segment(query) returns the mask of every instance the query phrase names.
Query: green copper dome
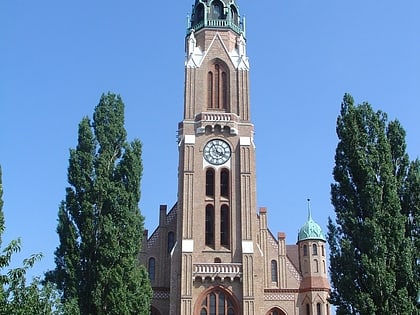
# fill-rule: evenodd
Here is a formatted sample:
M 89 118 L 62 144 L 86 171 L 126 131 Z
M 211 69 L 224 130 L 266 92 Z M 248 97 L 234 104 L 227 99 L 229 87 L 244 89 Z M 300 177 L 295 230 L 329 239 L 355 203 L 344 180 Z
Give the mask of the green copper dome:
M 319 240 L 326 241 L 325 235 L 324 234 L 320 226 L 312 219 L 311 212 L 309 206 L 308 207 L 308 219 L 307 221 L 302 227 L 299 231 L 298 236 L 298 242 L 305 240 Z

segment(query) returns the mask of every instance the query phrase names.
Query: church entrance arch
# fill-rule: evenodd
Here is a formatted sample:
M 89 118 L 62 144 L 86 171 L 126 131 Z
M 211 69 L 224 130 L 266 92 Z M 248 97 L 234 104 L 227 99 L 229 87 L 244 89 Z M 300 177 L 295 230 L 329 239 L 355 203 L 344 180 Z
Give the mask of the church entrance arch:
M 285 315 L 287 314 L 278 308 L 273 308 L 266 314 L 269 315 Z
M 222 287 L 214 287 L 202 293 L 196 303 L 195 308 L 194 315 L 233 315 L 240 314 L 240 308 L 238 303 L 236 299 L 231 292 Z

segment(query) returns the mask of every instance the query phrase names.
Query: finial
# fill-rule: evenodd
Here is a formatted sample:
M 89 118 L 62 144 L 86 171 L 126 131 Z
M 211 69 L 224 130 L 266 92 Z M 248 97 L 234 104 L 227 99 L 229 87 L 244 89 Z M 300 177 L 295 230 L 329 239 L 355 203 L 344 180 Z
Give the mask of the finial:
M 191 27 L 191 21 L 190 16 L 191 15 L 187 14 L 187 29 L 188 31 Z
M 310 203 L 310 198 L 307 199 L 308 205 L 308 221 L 311 220 L 312 220 L 311 212 Z

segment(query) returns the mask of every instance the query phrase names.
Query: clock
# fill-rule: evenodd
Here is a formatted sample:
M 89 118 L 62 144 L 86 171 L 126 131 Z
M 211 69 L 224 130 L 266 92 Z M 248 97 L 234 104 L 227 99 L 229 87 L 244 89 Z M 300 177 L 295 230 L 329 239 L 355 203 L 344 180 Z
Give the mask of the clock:
M 215 140 L 210 140 L 205 146 L 203 151 L 203 155 L 206 161 L 214 165 L 221 165 L 227 162 L 229 159 L 231 155 L 231 149 L 229 145 L 225 141 L 218 139 L 213 139 Z

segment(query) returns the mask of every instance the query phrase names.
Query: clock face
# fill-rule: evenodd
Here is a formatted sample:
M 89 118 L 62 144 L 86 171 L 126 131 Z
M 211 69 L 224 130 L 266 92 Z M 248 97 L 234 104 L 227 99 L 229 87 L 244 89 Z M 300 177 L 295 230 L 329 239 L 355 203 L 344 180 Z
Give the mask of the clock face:
M 206 145 L 205 145 L 203 154 L 206 161 L 210 163 L 215 165 L 219 165 L 223 164 L 228 161 L 231 155 L 231 150 L 229 145 L 224 141 L 222 140 L 217 139 L 209 141 Z

